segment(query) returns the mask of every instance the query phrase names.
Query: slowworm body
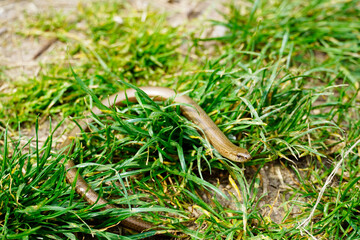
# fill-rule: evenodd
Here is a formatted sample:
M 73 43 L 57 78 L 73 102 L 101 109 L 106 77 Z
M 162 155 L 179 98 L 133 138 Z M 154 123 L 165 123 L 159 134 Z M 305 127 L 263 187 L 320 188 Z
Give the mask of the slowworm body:
M 172 89 L 161 87 L 140 87 L 144 92 L 155 101 L 164 100 L 170 98 L 174 98 L 174 102 L 179 103 L 183 103 L 180 108 L 183 115 L 197 125 L 205 135 L 214 148 L 224 157 L 236 162 L 245 162 L 251 159 L 251 157 L 247 150 L 234 145 L 229 140 L 200 106 L 189 97 L 185 95 L 177 94 Z M 80 195 L 90 204 L 103 205 L 105 209 L 115 208 L 116 206 L 110 204 L 96 193 L 86 182 L 81 176 L 77 174 L 77 170 L 73 161 L 69 160 L 66 164 L 65 167 L 67 171 L 66 178 L 69 183 L 75 183 L 75 190 Z M 102 104 L 108 107 L 124 105 L 127 101 L 132 102 L 137 102 L 135 93 L 137 91 L 133 89 L 127 89 L 129 90 L 119 92 L 102 101 Z M 121 221 L 121 225 L 127 228 L 140 232 L 152 229 L 159 229 L 149 223 L 134 217 L 130 217 Z M 88 129 L 88 124 L 91 119 L 83 119 L 78 121 L 78 124 L 81 128 L 75 127 L 70 133 L 65 141 L 60 146 L 61 149 L 71 145 L 73 138 L 80 134 L 82 129 L 85 131 Z M 92 110 L 93 114 L 101 114 L 101 110 L 95 106 Z

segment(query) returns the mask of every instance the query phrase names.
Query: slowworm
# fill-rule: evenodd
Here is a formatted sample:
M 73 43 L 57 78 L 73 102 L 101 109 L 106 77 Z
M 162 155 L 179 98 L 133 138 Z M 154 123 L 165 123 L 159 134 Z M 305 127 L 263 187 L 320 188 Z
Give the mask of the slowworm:
M 230 142 L 220 129 L 216 125 L 201 107 L 188 96 L 176 94 L 174 90 L 162 87 L 140 87 L 147 95 L 156 101 L 163 100 L 170 98 L 174 98 L 174 102 L 179 103 L 185 103 L 180 105 L 181 113 L 188 119 L 195 123 L 200 128 L 214 148 L 224 157 L 236 162 L 245 162 L 251 159 L 249 152 L 245 149 L 239 147 Z M 96 193 L 77 172 L 76 166 L 72 160 L 70 160 L 66 163 L 65 167 L 67 171 L 66 178 L 69 183 L 75 183 L 75 190 L 80 195 L 90 204 L 103 205 L 105 209 L 115 208 L 117 206 L 110 204 Z M 136 90 L 132 89 L 127 89 L 129 90 L 119 92 L 102 101 L 102 104 L 108 107 L 122 105 L 128 101 L 131 102 L 137 102 L 135 95 Z M 159 229 L 151 224 L 135 217 L 130 217 L 121 221 L 120 223 L 123 227 L 140 232 L 146 231 L 152 229 Z M 81 128 L 75 127 L 70 133 L 65 141 L 61 144 L 60 149 L 70 146 L 75 136 L 81 133 Z M 78 121 L 78 125 L 84 130 L 88 130 L 88 123 L 91 119 L 83 119 Z M 91 111 L 95 114 L 100 114 L 101 110 L 95 106 Z

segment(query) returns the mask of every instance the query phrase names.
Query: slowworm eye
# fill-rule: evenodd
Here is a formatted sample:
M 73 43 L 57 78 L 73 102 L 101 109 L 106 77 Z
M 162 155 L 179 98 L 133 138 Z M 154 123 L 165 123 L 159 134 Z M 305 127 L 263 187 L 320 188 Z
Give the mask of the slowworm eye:
M 238 153 L 236 156 L 239 161 L 245 160 L 245 158 L 242 154 Z

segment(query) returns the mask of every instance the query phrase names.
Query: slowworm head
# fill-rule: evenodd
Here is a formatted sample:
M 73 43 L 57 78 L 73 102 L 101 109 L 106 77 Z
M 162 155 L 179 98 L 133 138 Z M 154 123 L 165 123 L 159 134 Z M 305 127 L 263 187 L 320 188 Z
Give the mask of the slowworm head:
M 234 150 L 231 154 L 230 160 L 237 162 L 246 162 L 250 160 L 251 158 L 251 156 L 247 150 L 239 147 L 238 146 L 235 152 Z

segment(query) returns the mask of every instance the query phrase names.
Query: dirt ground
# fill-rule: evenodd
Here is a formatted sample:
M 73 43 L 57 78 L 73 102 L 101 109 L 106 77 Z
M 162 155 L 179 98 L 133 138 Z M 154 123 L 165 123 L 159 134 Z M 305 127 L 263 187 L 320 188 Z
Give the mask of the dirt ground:
M 48 54 L 52 48 L 64 48 L 67 47 L 58 42 L 49 45 L 49 39 L 35 39 L 31 38 L 25 39 L 16 34 L 17 23 L 23 19 L 25 13 L 30 14 L 35 14 L 52 9 L 69 13 L 76 10 L 79 1 L 55 0 L 44 1 L 42 0 L 0 0 L 0 65 L 6 66 L 8 69 L 6 73 L 12 80 L 17 81 L 23 80 L 30 76 L 35 76 L 42 70 L 39 61 L 50 61 L 54 56 Z M 295 189 L 298 185 L 294 172 L 278 161 L 266 164 L 260 172 L 260 176 L 261 180 L 260 187 L 266 196 L 261 202 L 261 206 L 267 204 L 263 211 L 263 217 L 269 217 L 274 221 L 278 223 L 282 222 L 285 211 L 289 206 L 283 203 L 288 200 L 287 192 L 292 185 Z M 130 2 L 134 7 L 140 9 L 148 7 L 153 7 L 160 11 L 166 11 L 169 17 L 168 18 L 169 23 L 174 26 L 185 24 L 190 28 L 197 24 L 205 22 L 206 19 L 218 19 L 222 17 L 216 11 L 224 7 L 224 0 L 219 0 L 215 1 L 209 0 L 162 0 L 152 1 L 139 0 Z M 213 36 L 220 36 L 225 33 L 223 28 L 213 28 L 210 32 L 204 33 Z M 257 167 L 246 170 L 246 175 L 251 179 Z M 223 182 L 222 189 L 231 189 L 231 185 L 226 183 L 226 175 Z M 6 83 L 0 83 L 0 91 L 7 91 Z M 34 60 L 34 56 L 43 49 L 45 50 L 40 57 Z M 223 201 L 222 204 L 232 206 L 234 203 Z M 48 127 L 42 127 L 44 134 L 48 131 Z M 306 166 L 298 170 L 301 172 L 306 172 Z M 294 208 L 292 213 L 296 214 L 300 209 Z M 33 136 L 31 131 L 26 134 L 24 135 Z M 64 131 L 60 128 L 59 135 Z M 43 140 L 47 137 L 43 135 Z

